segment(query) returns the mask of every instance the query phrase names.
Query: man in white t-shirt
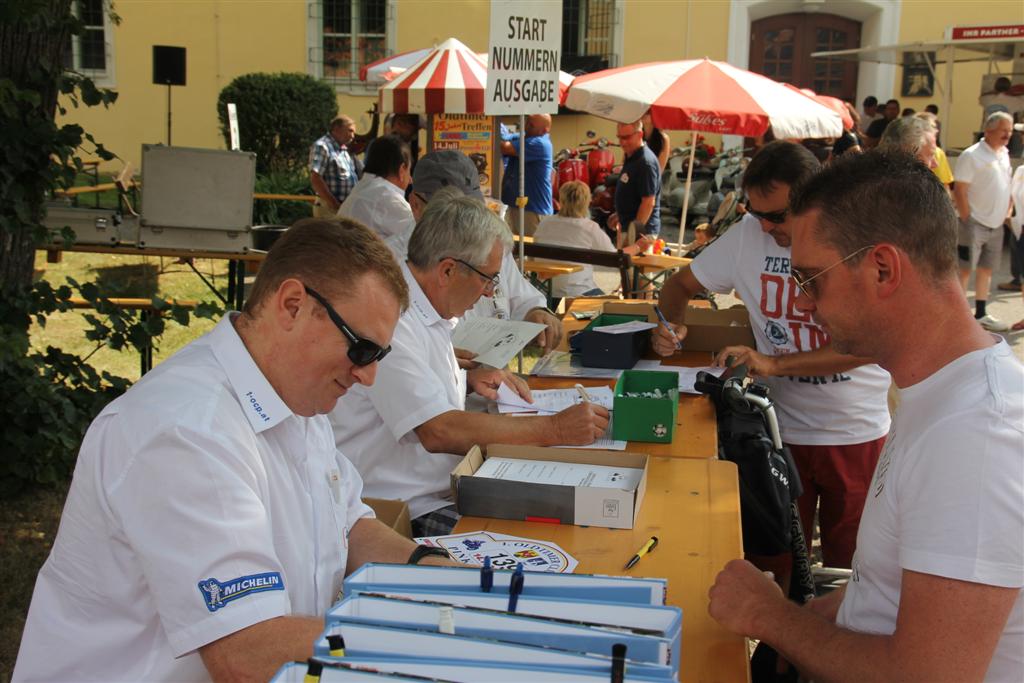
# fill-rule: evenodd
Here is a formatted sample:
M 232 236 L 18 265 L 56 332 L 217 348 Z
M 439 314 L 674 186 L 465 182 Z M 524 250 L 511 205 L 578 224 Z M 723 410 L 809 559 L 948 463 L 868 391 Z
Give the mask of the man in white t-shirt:
M 1007 147 L 1013 128 L 1012 118 L 1006 112 L 995 112 L 986 119 L 983 139 L 961 152 L 957 160 L 955 171 L 954 199 L 960 220 L 959 247 L 961 287 L 965 290 L 972 268 L 976 271 L 975 293 L 976 306 L 975 317 L 984 328 L 993 331 L 1006 331 L 1010 326 L 986 312 L 986 307 L 993 269 L 999 266 L 1003 241 L 1003 226 L 1011 207 L 1010 189 L 1011 181 L 1011 169 Z
M 373 230 L 385 240 L 395 236 L 400 236 L 407 240 L 415 224 L 415 219 L 411 208 L 405 197 L 405 192 L 411 182 L 411 154 L 409 145 L 395 135 L 387 135 L 373 140 L 367 149 L 363 174 L 337 212 L 338 216 L 352 219 L 360 222 Z
M 955 264 L 956 217 L 941 184 L 931 171 L 905 154 L 872 153 L 841 158 L 815 178 L 794 198 L 793 275 L 802 285 L 796 308 L 811 315 L 829 332 L 837 350 L 877 358 L 901 389 L 901 403 L 873 479 L 860 527 L 850 583 L 802 608 L 784 599 L 774 583 L 747 562 L 728 562 L 710 591 L 709 613 L 727 628 L 770 644 L 808 679 L 835 681 L 979 681 L 1017 683 L 1024 678 L 1024 369 L 1004 340 L 983 331 L 963 305 Z
M 284 662 L 309 658 L 326 610 L 336 599 L 344 576 L 366 562 L 416 562 L 424 552 L 376 520 L 361 499 L 362 483 L 351 463 L 336 449 L 326 414 L 352 386 L 371 384 L 409 294 L 399 269 L 384 244 L 367 229 L 350 221 L 308 219 L 298 222 L 274 246 L 260 270 L 244 312 L 227 314 L 213 331 L 188 345 L 148 374 L 100 413 L 85 435 L 54 548 L 38 576 L 13 677 L 17 681 L 155 681 L 268 680 Z
M 512 238 L 507 226 L 481 202 L 453 188 L 435 193 L 413 232 L 402 272 L 410 290 L 410 305 L 397 324 L 388 363 L 380 368 L 374 386 L 355 387 L 346 401 L 340 402 L 330 417 L 339 448 L 345 449 L 362 476 L 367 495 L 407 501 L 417 537 L 449 533 L 458 518 L 451 501 L 450 472 L 474 444 L 586 445 L 603 434 L 609 418 L 606 409 L 584 402 L 554 415 L 519 417 L 465 411 L 467 390 L 494 400 L 502 382 L 525 398 L 531 396 L 525 382 L 507 371 L 482 366 L 466 371 L 459 366 L 450 337 L 458 318 L 482 296 L 490 296 L 500 277 L 500 265 Z M 420 161 L 417 171 L 428 162 L 429 154 Z
M 668 320 L 677 323 L 683 350 L 686 346 L 683 318 L 687 301 L 704 289 L 725 293 L 735 290 L 748 308 L 758 350 L 742 346 L 726 347 L 716 357 L 721 365 L 730 355 L 769 385 L 777 410 L 782 439 L 794 455 L 804 491 L 799 503 L 806 538 L 811 539 L 817 505 L 825 565 L 849 568 L 854 551 L 857 528 L 872 473 L 890 424 L 886 397 L 890 382 L 888 373 L 865 359 L 838 353 L 831 345 L 828 333 L 794 305 L 799 291 L 790 273 L 791 219 L 788 212 L 790 189 L 810 179 L 821 168 L 812 154 L 800 145 L 778 140 L 762 147 L 744 173 L 743 184 L 749 200 L 747 216 L 703 250 L 693 263 L 673 275 L 662 289 L 659 304 Z M 675 342 L 662 327 L 653 337 L 656 350 L 665 356 L 676 351 Z M 780 563 L 757 559 L 763 567 L 785 572 L 787 561 L 780 557 Z

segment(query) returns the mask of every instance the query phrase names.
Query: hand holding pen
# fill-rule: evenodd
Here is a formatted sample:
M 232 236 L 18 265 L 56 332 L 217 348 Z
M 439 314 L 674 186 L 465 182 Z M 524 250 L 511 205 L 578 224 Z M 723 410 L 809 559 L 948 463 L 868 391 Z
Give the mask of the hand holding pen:
M 652 344 L 655 350 L 659 355 L 666 356 L 670 355 L 675 351 L 682 350 L 682 345 L 680 337 L 661 311 L 656 305 L 654 309 L 661 324 L 659 328 L 655 329 L 652 339 Z

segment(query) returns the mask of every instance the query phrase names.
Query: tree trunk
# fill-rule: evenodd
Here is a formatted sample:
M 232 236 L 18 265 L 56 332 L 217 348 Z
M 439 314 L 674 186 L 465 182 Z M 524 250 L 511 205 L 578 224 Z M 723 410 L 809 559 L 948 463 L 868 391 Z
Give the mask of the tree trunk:
M 71 0 L 5 0 L 0 3 L 0 84 L 7 78 L 19 92 L 12 93 L 21 99 L 0 113 L 0 206 L 0 297 L 6 298 L 25 292 L 31 285 L 35 254 L 36 232 L 42 220 L 45 194 L 52 184 L 51 157 L 57 137 L 54 121 L 60 80 L 63 70 L 62 55 L 72 33 Z M 0 101 L 10 105 L 13 94 L 0 92 Z M 26 101 L 24 94 L 36 93 Z

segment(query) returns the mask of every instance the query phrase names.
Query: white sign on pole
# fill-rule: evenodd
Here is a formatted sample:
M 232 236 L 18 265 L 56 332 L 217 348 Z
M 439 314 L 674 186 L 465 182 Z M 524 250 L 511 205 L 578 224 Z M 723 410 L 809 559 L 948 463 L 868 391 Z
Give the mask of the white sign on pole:
M 227 108 L 229 123 L 231 150 L 236 151 L 240 150 L 240 143 L 239 130 L 236 105 L 233 103 L 228 103 Z
M 490 115 L 557 113 L 559 94 L 559 73 L 562 26 L 562 0 L 491 0 L 491 12 L 488 75 L 485 98 L 485 112 Z

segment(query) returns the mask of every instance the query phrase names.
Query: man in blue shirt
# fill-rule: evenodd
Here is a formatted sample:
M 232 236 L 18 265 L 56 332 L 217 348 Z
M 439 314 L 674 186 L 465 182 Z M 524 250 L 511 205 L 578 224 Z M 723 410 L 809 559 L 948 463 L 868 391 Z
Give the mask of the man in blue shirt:
M 527 116 L 525 126 L 525 194 L 528 199 L 525 212 L 525 234 L 532 237 L 541 218 L 553 213 L 551 176 L 552 172 L 552 147 L 550 137 L 551 117 L 546 113 Z M 502 154 L 508 158 L 502 184 L 501 200 L 510 207 L 506 217 L 514 233 L 519 233 L 519 211 L 515 204 L 519 191 L 519 134 L 503 135 Z
M 642 122 L 638 121 L 633 123 L 619 124 L 617 128 L 617 136 L 624 153 L 624 161 L 615 192 L 615 212 L 608 217 L 609 228 L 627 230 L 629 243 L 634 242 L 634 233 L 630 231 L 631 224 L 635 224 L 635 235 L 657 235 L 660 231 L 660 213 L 659 206 L 661 183 L 661 174 L 658 159 L 644 143 Z

